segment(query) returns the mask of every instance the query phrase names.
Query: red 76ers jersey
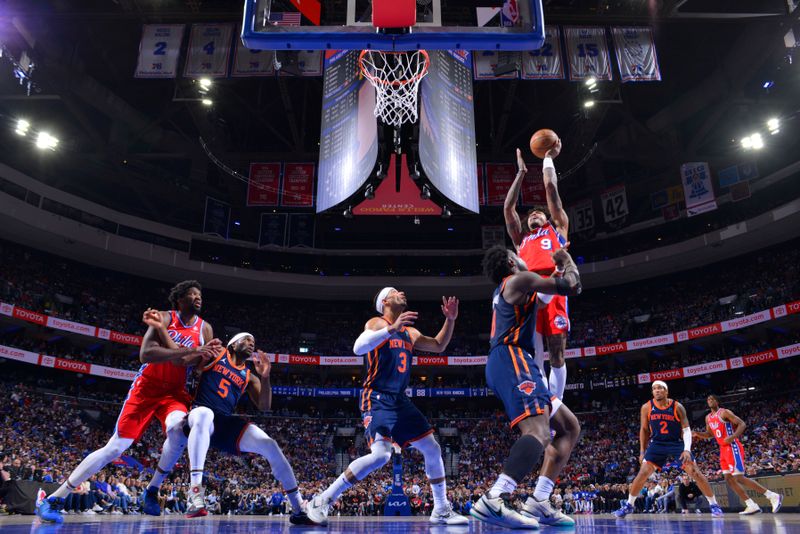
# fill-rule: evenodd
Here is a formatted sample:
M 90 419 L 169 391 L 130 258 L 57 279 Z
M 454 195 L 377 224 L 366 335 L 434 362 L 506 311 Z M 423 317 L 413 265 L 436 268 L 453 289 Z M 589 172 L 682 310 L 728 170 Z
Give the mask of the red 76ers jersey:
M 546 225 L 536 229 L 524 237 L 519 246 L 519 255 L 525 262 L 529 271 L 542 275 L 549 276 L 554 272 L 555 265 L 552 259 L 551 254 L 560 249 L 566 244 L 566 240 L 555 228 L 549 221 Z
M 187 368 L 176 365 L 171 362 L 159 362 L 142 364 L 138 374 L 142 379 L 143 385 L 163 390 L 181 391 L 185 390 Z M 204 344 L 203 332 L 204 320 L 197 315 L 191 324 L 187 325 L 182 322 L 177 311 L 170 309 L 170 323 L 167 330 L 169 336 L 177 345 L 188 348 L 200 346 Z

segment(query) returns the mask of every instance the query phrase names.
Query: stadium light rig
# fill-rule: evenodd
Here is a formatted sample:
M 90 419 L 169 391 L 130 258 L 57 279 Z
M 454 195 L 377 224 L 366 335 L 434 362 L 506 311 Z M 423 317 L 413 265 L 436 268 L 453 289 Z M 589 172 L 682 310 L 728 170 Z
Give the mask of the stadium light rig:
M 24 119 L 18 119 L 15 131 L 18 135 L 22 136 L 26 136 L 30 127 L 30 123 Z
M 40 149 L 44 149 L 55 150 L 59 142 L 59 140 L 47 132 L 41 131 L 38 135 L 36 141 L 36 147 Z
M 744 137 L 741 141 L 741 144 L 744 149 L 748 150 L 752 149 L 759 150 L 764 147 L 764 143 L 763 138 L 760 133 L 754 133 L 749 136 Z
M 774 135 L 780 132 L 780 120 L 777 118 L 772 118 L 767 121 L 767 127 L 771 135 Z

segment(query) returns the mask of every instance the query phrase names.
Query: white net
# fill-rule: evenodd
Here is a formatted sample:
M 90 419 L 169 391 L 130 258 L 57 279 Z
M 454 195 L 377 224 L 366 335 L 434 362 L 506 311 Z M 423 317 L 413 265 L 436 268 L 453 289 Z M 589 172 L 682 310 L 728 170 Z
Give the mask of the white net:
M 415 123 L 418 118 L 418 108 L 417 101 L 419 84 L 427 73 L 430 61 L 427 52 L 423 50 L 408 52 L 388 52 L 373 50 L 365 50 L 360 53 L 359 62 L 360 68 L 365 76 L 376 89 L 376 103 L 374 115 L 386 124 L 399 128 L 405 122 Z

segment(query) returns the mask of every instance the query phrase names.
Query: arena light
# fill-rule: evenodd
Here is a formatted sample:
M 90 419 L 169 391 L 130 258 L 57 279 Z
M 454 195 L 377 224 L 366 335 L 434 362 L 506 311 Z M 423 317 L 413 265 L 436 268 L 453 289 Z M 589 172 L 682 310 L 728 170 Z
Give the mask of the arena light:
M 212 86 L 212 80 L 209 78 L 205 77 L 199 79 L 198 82 L 201 88 L 207 90 Z
M 26 136 L 28 131 L 30 127 L 30 123 L 26 120 L 22 119 L 18 119 L 15 132 L 21 136 Z
M 595 103 L 595 101 L 593 100 L 588 100 L 584 102 L 584 107 L 586 108 L 590 108 L 594 107 Z
M 744 137 L 741 141 L 741 144 L 744 149 L 751 149 L 753 144 L 750 136 L 746 136 L 748 137 Z
M 595 77 L 589 77 L 585 82 L 586 86 L 592 88 L 590 87 L 596 86 L 597 82 L 597 78 Z
M 207 98 L 203 98 L 201 101 L 203 105 L 209 107 L 213 105 L 213 101 L 211 99 Z
M 772 118 L 767 121 L 767 125 L 769 132 L 773 135 L 779 133 L 780 129 L 780 120 L 777 118 Z
M 752 148 L 758 150 L 762 149 L 764 146 L 764 142 L 762 137 L 760 133 L 755 133 L 750 136 L 752 141 Z
M 59 140 L 47 132 L 41 131 L 38 135 L 36 141 L 36 147 L 40 149 L 45 149 L 54 150 L 58 144 Z

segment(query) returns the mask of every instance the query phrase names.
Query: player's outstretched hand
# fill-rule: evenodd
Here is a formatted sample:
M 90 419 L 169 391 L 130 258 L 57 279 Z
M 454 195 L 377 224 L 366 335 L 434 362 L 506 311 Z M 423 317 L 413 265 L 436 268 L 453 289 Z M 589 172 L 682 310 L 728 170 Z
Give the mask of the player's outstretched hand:
M 442 299 L 443 303 L 441 307 L 442 311 L 446 319 L 453 321 L 457 318 L 458 312 L 459 300 L 455 297 L 451 297 L 445 298 L 443 295 Z
M 545 156 L 553 159 L 557 157 L 560 153 L 562 147 L 562 143 L 560 137 L 553 146 L 546 152 Z
M 518 148 L 516 150 L 516 155 L 518 168 L 518 172 L 523 173 L 527 173 L 527 169 L 528 170 L 522 155 L 522 151 Z
M 573 260 L 571 256 L 567 251 L 566 248 L 561 248 L 551 254 L 553 260 L 559 271 L 563 271 L 568 264 L 573 263 Z
M 400 314 L 396 320 L 388 330 L 392 333 L 398 331 L 403 327 L 413 325 L 418 317 L 418 312 L 407 311 Z
M 726 444 L 733 444 L 735 440 L 736 439 L 732 436 L 729 436 L 724 439 L 724 440 Z
M 160 328 L 162 325 L 162 318 L 160 313 L 157 309 L 151 308 L 147 308 L 143 314 L 142 321 L 149 326 L 155 328 Z
M 680 459 L 683 465 L 691 463 L 693 460 L 690 452 L 685 450 L 680 454 Z
M 252 359 L 254 363 L 254 368 L 257 373 L 263 378 L 269 376 L 271 368 L 271 363 L 268 355 L 261 350 L 257 350 L 253 355 Z

